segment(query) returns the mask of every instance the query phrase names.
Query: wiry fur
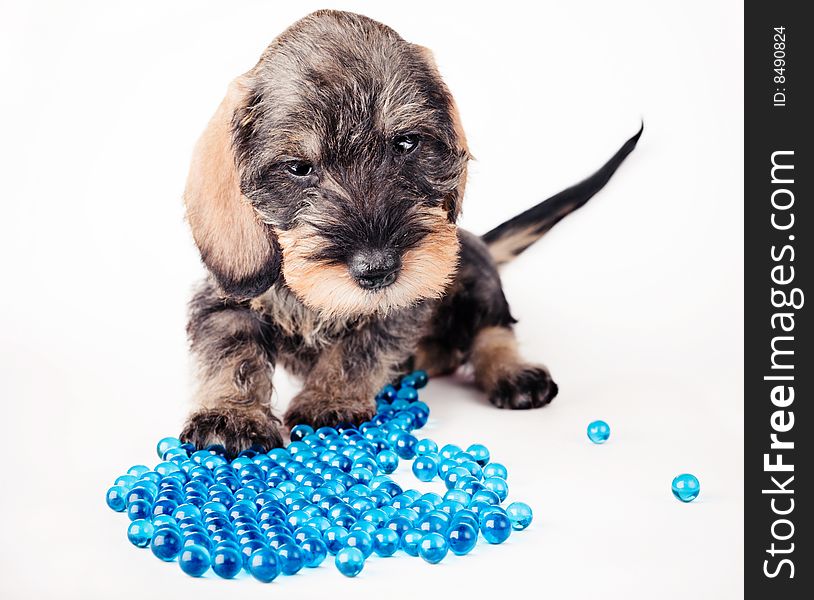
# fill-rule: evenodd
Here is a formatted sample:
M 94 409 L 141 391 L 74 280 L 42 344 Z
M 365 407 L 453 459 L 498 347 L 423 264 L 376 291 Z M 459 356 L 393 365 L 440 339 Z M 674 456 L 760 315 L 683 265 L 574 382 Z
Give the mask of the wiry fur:
M 512 330 L 514 322 L 502 290 L 496 263 L 516 254 L 566 213 L 588 200 L 618 165 L 571 195 L 568 202 L 540 205 L 482 239 L 457 228 L 469 155 L 457 108 L 427 50 L 404 41 L 392 29 L 359 15 L 321 10 L 294 24 L 269 46 L 255 67 L 235 80 L 196 148 L 185 194 L 189 223 L 210 276 L 192 299 L 188 333 L 199 367 L 198 403 L 181 436 L 197 445 L 223 444 L 231 455 L 254 444 L 267 448 L 281 443 L 279 424 L 271 409 L 273 371 L 278 363 L 303 379 L 304 385 L 283 418 L 288 427 L 303 421 L 316 426 L 362 421 L 373 416 L 375 392 L 410 365 L 435 373 L 450 373 L 467 361 L 475 365 L 476 381 L 498 407 L 531 408 L 545 405 L 558 391 L 545 368 L 525 362 L 518 353 Z M 385 255 L 392 257 L 386 282 L 376 288 L 351 265 Z M 401 151 L 396 141 L 408 135 L 413 152 Z M 381 267 L 363 262 L 371 274 Z

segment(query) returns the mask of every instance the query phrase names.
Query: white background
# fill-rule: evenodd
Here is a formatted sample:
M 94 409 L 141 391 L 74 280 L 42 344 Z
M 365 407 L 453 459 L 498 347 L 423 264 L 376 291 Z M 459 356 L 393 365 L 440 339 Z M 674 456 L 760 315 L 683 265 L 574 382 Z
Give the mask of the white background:
M 0 296 L 0 440 L 2 456 L 0 595 L 5 598 L 219 597 L 283 593 L 294 598 L 356 597 L 498 598 L 509 592 L 549 598 L 736 598 L 742 596 L 742 427 L 742 4 L 737 2 L 580 1 L 524 3 L 358 2 L 336 5 L 382 20 L 410 40 L 431 47 L 458 102 L 474 156 L 462 225 L 479 233 L 591 173 L 645 120 L 646 130 L 638 148 L 603 192 L 505 270 L 504 279 L 526 356 L 548 364 L 562 391 L 552 406 L 535 412 L 496 411 L 474 389 L 451 379 L 433 381 L 423 396 L 433 410 L 426 434 L 443 443 L 483 441 L 510 470 L 511 497 L 531 503 L 537 516 L 531 528 L 498 547 L 480 546 L 471 555 L 431 566 L 412 558 L 371 559 L 358 579 L 345 579 L 330 565 L 273 583 L 267 592 L 255 581 L 194 580 L 126 542 L 126 517 L 106 509 L 104 491 L 131 464 L 155 461 L 154 441 L 180 430 L 191 388 L 184 330 L 185 302 L 203 272 L 185 224 L 180 199 L 191 149 L 231 78 L 253 66 L 266 44 L 292 21 L 331 2 L 186 2 L 7 3 L 0 8 L 0 169 L 2 292 Z M 703 492 L 696 502 L 683 506 L 669 493 L 672 476 L 689 470 L 700 478 Z M 612 425 L 612 439 L 602 447 L 588 443 L 584 427 L 598 417 Z M 280 373 L 277 404 L 284 406 L 297 384 Z

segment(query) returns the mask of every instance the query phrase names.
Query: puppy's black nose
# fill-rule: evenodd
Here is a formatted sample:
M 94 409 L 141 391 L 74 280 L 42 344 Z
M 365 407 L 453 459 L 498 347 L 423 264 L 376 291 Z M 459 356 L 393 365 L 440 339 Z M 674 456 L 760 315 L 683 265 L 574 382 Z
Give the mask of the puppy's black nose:
M 388 286 L 395 282 L 401 265 L 401 260 L 395 252 L 386 250 L 362 250 L 353 255 L 349 262 L 349 271 L 361 288 L 373 290 L 380 289 Z

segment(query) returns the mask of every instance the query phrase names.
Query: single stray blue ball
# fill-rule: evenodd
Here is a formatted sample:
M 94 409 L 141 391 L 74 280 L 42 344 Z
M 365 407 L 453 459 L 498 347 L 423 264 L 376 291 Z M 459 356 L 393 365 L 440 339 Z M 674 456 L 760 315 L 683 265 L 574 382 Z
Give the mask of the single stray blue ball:
M 700 491 L 700 482 L 693 474 L 681 474 L 674 478 L 672 482 L 672 491 L 674 496 L 681 501 L 686 503 L 690 502 L 696 498 Z
M 512 528 L 516 530 L 523 530 L 532 522 L 533 514 L 529 505 L 523 502 L 513 502 L 506 509 L 507 514 L 512 524 Z
M 209 569 L 211 560 L 209 552 L 205 547 L 197 544 L 192 544 L 183 548 L 178 559 L 179 565 L 184 572 L 193 577 L 200 577 Z
M 361 572 L 364 566 L 365 557 L 360 549 L 353 547 L 344 547 L 336 555 L 335 564 L 338 570 L 344 575 L 348 577 L 355 577 Z
M 446 557 L 449 547 L 447 540 L 440 533 L 429 533 L 422 538 L 418 546 L 418 552 L 422 559 L 431 564 L 437 564 Z
M 590 422 L 587 429 L 587 435 L 592 442 L 596 444 L 601 444 L 608 440 L 610 433 L 610 428 L 608 424 L 601 420 Z

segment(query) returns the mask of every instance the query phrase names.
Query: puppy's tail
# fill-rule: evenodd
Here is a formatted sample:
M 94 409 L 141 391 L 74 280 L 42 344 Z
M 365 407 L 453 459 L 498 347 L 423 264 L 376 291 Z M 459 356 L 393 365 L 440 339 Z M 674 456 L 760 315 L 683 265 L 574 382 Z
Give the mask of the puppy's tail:
M 635 147 L 643 131 L 643 122 L 640 130 L 621 147 L 611 159 L 596 172 L 583 181 L 562 191 L 491 230 L 482 236 L 497 264 L 501 265 L 509 262 L 540 238 L 565 216 L 579 208 L 604 187 L 616 170 Z

